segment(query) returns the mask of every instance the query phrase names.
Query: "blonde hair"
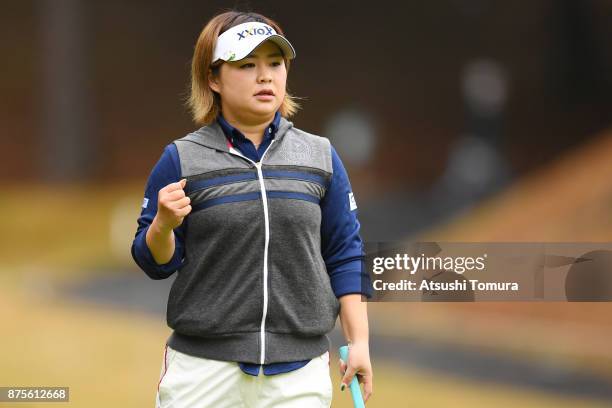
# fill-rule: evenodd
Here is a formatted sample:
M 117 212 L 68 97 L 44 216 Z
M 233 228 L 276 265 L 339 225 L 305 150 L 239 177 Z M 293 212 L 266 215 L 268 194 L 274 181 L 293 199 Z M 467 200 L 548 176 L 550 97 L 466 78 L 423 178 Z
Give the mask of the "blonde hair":
M 280 36 L 284 34 L 278 23 L 273 20 L 258 13 L 242 12 L 231 10 L 215 15 L 203 28 L 196 43 L 191 64 L 191 87 L 189 96 L 186 102 L 191 111 L 194 122 L 201 127 L 214 122 L 220 111 L 221 105 L 220 95 L 210 88 L 208 82 L 210 73 L 214 76 L 218 75 L 220 65 L 224 62 L 212 64 L 212 58 L 216 41 L 219 35 L 234 26 L 247 22 L 260 22 L 270 25 Z M 282 117 L 290 117 L 296 113 L 300 107 L 293 96 L 286 90 L 285 97 L 279 109 Z M 284 56 L 287 73 L 291 62 Z

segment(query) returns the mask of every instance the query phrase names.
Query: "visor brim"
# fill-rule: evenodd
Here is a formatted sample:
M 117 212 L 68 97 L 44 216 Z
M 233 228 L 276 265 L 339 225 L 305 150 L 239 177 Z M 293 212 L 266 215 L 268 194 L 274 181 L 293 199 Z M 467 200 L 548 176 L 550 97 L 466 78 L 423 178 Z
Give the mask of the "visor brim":
M 230 61 L 238 61 L 246 57 L 256 48 L 263 43 L 267 41 L 271 41 L 277 45 L 281 50 L 285 58 L 290 59 L 295 58 L 296 54 L 295 50 L 289 41 L 284 37 L 277 34 L 273 34 L 264 38 L 260 41 L 253 44 L 253 46 L 243 52 L 243 55 L 234 55 L 234 58 Z M 224 58 L 219 58 L 222 60 Z

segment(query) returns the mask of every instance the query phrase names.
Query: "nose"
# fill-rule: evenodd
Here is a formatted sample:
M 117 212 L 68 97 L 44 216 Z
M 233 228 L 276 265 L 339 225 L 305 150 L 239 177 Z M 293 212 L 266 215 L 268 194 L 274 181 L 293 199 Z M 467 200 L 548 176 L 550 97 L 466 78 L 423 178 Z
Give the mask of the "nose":
M 272 77 L 270 69 L 264 65 L 259 68 L 258 73 L 258 77 L 257 79 L 258 83 L 267 83 L 272 81 Z

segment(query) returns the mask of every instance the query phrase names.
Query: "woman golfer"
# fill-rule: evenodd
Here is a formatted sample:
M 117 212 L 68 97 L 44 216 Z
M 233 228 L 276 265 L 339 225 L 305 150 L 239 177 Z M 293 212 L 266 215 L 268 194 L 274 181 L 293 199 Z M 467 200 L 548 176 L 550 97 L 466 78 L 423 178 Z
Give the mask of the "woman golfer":
M 356 212 L 357 208 L 345 169 L 328 139 L 299 130 L 288 120 L 299 108 L 286 90 L 287 72 L 296 52 L 276 22 L 259 14 L 230 11 L 217 15 L 206 24 L 197 41 L 192 61 L 190 106 L 199 129 L 167 145 L 149 177 L 132 249 L 134 260 L 151 279 L 164 279 L 177 272 L 168 297 L 167 322 L 173 331 L 166 344 L 157 395 L 157 407 L 330 407 L 333 389 L 329 372 L 329 334 L 339 316 L 351 352 L 347 365 L 340 361 L 340 371 L 343 375 L 341 390 L 357 375 L 364 388 L 364 400 L 372 394 L 372 372 L 369 355 L 367 310 L 361 296 L 371 297 L 371 286 L 363 266 L 363 248 Z

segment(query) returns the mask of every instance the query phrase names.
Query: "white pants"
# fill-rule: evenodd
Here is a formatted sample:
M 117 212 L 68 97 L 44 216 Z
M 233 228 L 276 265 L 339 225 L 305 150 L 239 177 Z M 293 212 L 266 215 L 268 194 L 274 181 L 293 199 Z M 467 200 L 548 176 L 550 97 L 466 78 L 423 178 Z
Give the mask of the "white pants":
M 240 368 L 238 363 L 196 357 L 178 351 L 166 346 L 162 366 L 156 399 L 156 408 L 205 408 L 209 407 L 220 408 L 230 407 L 257 408 L 271 407 L 280 408 L 330 408 L 332 398 L 332 384 L 330 374 L 329 351 L 314 358 L 304 367 L 285 373 L 264 376 L 261 366 L 257 377 L 244 373 Z

